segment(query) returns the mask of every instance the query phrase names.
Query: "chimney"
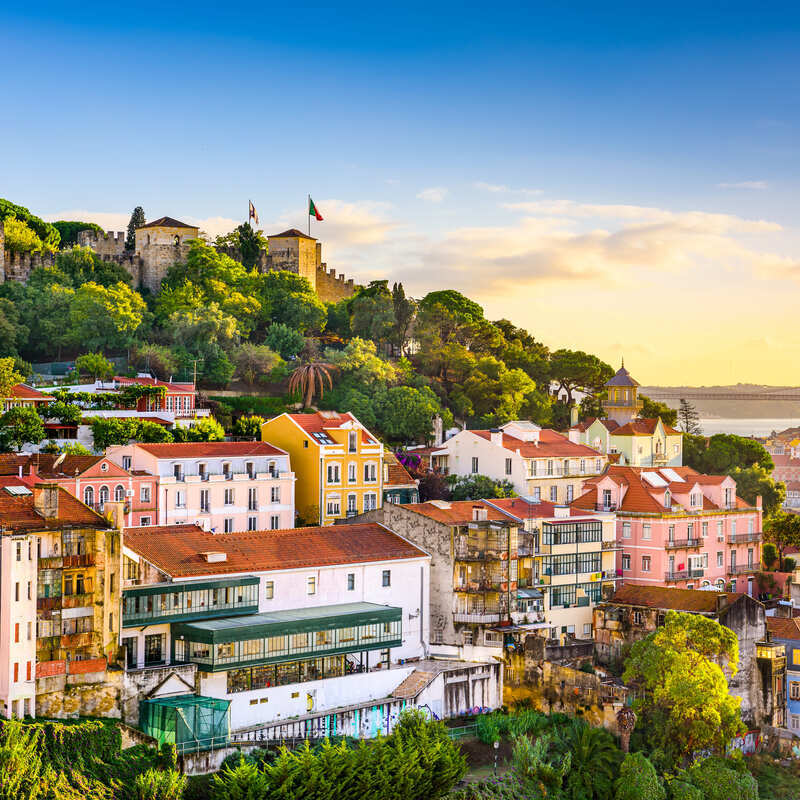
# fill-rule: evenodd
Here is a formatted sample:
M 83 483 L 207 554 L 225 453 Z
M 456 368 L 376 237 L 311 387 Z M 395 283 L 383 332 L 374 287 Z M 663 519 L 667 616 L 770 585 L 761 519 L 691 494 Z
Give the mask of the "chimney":
M 125 501 L 113 501 L 104 503 L 104 512 L 105 516 L 109 517 L 114 527 L 119 530 L 125 527 Z
M 501 429 L 490 429 L 490 440 L 493 445 L 502 446 L 503 442 L 503 433 Z
M 717 614 L 721 613 L 728 605 L 728 598 L 727 594 L 723 592 L 717 595 L 717 599 L 716 608 Z
M 39 515 L 46 519 L 54 519 L 58 517 L 58 503 L 59 489 L 57 484 L 51 483 L 42 483 L 34 486 L 33 490 L 34 508 Z
M 763 500 L 762 502 L 762 497 L 763 496 L 759 495 L 756 498 L 756 508 L 760 510 L 762 510 Z

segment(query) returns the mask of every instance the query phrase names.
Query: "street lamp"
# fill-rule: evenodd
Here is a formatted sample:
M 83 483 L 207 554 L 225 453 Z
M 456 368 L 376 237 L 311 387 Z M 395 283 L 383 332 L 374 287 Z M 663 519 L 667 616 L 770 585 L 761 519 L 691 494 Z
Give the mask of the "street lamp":
M 497 764 L 498 752 L 500 744 L 500 740 L 496 740 L 493 742 L 494 754 L 494 776 L 497 777 Z

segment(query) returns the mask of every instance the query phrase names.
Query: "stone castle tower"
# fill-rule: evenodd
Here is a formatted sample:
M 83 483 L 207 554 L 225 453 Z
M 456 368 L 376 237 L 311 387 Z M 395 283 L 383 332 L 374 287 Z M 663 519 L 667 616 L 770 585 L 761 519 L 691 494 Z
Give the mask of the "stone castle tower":
M 623 360 L 622 365 L 615 375 L 604 385 L 607 391 L 607 395 L 603 400 L 603 407 L 608 418 L 615 421 L 620 425 L 624 425 L 637 417 L 642 407 L 642 401 L 638 399 L 638 388 L 640 384 L 630 376 L 629 372 L 625 369 Z

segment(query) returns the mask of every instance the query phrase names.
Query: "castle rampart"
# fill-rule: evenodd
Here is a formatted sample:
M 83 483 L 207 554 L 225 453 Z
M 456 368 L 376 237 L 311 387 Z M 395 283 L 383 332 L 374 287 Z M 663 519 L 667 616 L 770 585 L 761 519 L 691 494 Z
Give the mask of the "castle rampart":
M 86 230 L 78 232 L 78 245 L 90 248 L 104 259 L 109 259 L 114 256 L 121 256 L 125 254 L 125 244 L 126 234 L 122 231 L 115 232 L 111 231 L 101 234 L 94 230 Z

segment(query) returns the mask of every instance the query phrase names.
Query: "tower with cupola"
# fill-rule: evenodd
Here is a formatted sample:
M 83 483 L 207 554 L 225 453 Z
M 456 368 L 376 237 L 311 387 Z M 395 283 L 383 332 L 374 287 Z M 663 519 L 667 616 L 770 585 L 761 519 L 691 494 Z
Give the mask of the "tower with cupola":
M 639 383 L 632 378 L 624 366 L 624 359 L 621 367 L 609 381 L 605 383 L 606 396 L 603 400 L 603 405 L 607 418 L 616 422 L 620 425 L 624 425 L 637 417 L 644 403 L 638 398 L 638 391 Z

